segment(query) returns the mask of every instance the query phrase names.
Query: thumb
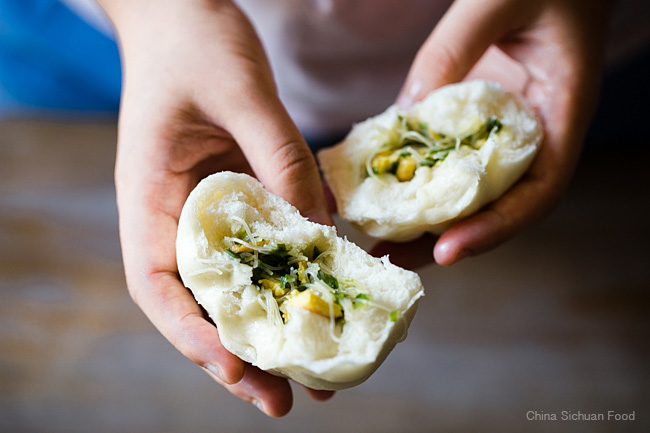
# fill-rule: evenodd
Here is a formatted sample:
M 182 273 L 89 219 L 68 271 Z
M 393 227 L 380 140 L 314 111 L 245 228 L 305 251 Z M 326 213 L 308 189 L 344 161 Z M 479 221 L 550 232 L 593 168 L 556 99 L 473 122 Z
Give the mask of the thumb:
M 459 0 L 454 2 L 419 50 L 416 56 L 397 100 L 397 104 L 406 109 L 431 91 L 441 86 L 461 81 L 494 41 L 495 42 L 507 32 L 515 21 L 520 21 L 516 8 L 505 8 L 505 1 Z
M 245 113 L 234 118 L 228 129 L 240 147 L 256 175 L 269 191 L 282 197 L 297 208 L 306 217 L 315 222 L 323 224 L 333 225 L 326 202 L 322 184 L 315 158 L 305 141 L 278 98 L 275 95 L 271 97 L 255 98 L 245 107 L 240 107 L 239 113 Z

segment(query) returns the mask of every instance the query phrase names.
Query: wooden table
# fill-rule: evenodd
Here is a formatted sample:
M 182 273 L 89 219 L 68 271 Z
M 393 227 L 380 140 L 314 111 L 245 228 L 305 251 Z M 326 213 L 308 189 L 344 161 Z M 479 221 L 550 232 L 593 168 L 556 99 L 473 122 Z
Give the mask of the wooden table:
M 116 135 L 113 123 L 60 123 L 31 120 L 0 123 L 0 431 L 5 432 L 289 432 L 477 432 L 570 431 L 575 432 L 650 431 L 650 301 L 650 196 L 647 172 L 650 152 L 641 147 L 587 152 L 566 199 L 549 219 L 495 251 L 448 268 L 430 266 L 420 271 L 427 290 L 407 340 L 398 346 L 371 380 L 324 403 L 311 402 L 297 386 L 292 414 L 280 420 L 268 420 L 253 407 L 230 396 L 164 340 L 131 301 L 125 289 L 117 232 L 117 215 L 112 178 Z M 634 421 L 584 421 L 584 417 L 607 413 L 636 415 Z M 370 243 L 343 224 L 343 231 L 363 246 Z

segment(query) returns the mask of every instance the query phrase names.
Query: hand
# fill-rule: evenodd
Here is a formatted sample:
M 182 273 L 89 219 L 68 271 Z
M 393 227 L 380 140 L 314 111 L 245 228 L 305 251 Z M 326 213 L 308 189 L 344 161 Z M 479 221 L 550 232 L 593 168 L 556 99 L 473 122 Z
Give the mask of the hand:
M 456 0 L 418 52 L 397 102 L 405 108 L 440 86 L 468 79 L 482 78 L 501 82 L 505 87 L 522 94 L 537 113 L 545 128 L 545 138 L 539 153 L 525 176 L 501 198 L 485 207 L 478 213 L 450 226 L 438 239 L 433 252 L 436 262 L 449 266 L 465 257 L 481 253 L 493 248 L 548 214 L 565 192 L 580 154 L 582 142 L 597 101 L 601 71 L 601 60 L 609 8 L 608 1 L 554 0 L 535 1 L 523 0 Z
M 203 312 L 179 279 L 175 255 L 175 242 L 179 215 L 187 196 L 200 179 L 214 172 L 226 170 L 254 173 L 269 190 L 285 198 L 311 219 L 326 224 L 331 224 L 314 158 L 278 98 L 267 60 L 253 29 L 237 8 L 228 1 L 203 2 L 204 6 L 180 0 L 142 1 L 103 0 L 102 4 L 116 26 L 120 40 L 124 69 L 124 86 L 119 125 L 118 151 L 115 174 L 124 265 L 129 293 L 151 321 L 175 347 L 238 397 L 254 403 L 270 416 L 282 416 L 290 410 L 293 396 L 287 380 L 271 375 L 241 361 L 221 346 L 217 328 L 203 316 Z M 317 400 L 328 399 L 333 393 L 307 390 Z

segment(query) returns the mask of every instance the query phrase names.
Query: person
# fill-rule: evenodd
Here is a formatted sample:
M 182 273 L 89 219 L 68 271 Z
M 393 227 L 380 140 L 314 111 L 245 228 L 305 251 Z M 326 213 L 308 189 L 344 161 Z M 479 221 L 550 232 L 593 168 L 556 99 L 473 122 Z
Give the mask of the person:
M 99 0 L 119 35 L 124 71 L 115 177 L 120 218 L 120 231 L 127 282 L 133 299 L 170 342 L 234 394 L 257 405 L 268 416 L 282 416 L 290 410 L 293 395 L 287 381 L 245 364 L 220 345 L 218 331 L 206 318 L 177 275 L 174 244 L 180 210 L 191 189 L 207 174 L 226 169 L 252 173 L 272 192 L 285 198 L 313 221 L 332 225 L 315 159 L 278 93 L 271 67 L 253 25 L 239 7 L 230 1 L 143 1 Z M 523 94 L 542 120 L 546 134 L 543 146 L 527 174 L 507 194 L 475 215 L 451 226 L 435 243 L 432 254 L 438 264 L 450 265 L 464 258 L 490 250 L 546 215 L 563 195 L 579 156 L 582 141 L 597 101 L 609 7 L 609 1 L 551 0 L 532 2 L 524 0 L 458 0 L 452 3 L 418 50 L 396 102 L 407 107 L 437 87 L 469 78 L 495 79 Z M 330 398 L 330 392 L 307 390 L 315 400 Z M 376 7 L 376 2 L 352 2 L 367 9 Z M 335 2 L 316 2 L 318 7 L 337 7 Z
M 270 191 L 283 197 L 314 222 L 333 224 L 315 160 L 305 140 L 324 142 L 349 127 L 351 117 L 360 120 L 381 110 L 393 101 L 406 108 L 440 86 L 472 78 L 491 79 L 523 95 L 538 114 L 546 130 L 543 146 L 526 175 L 501 198 L 470 217 L 451 226 L 437 239 L 426 238 L 417 243 L 431 252 L 425 257 L 446 266 L 496 247 L 547 215 L 564 193 L 580 155 L 581 145 L 597 102 L 611 0 L 553 0 L 408 0 L 377 2 L 366 0 L 211 0 L 195 1 L 97 0 L 114 25 L 119 41 L 123 72 L 115 178 L 125 274 L 131 296 L 161 333 L 179 350 L 237 397 L 255 404 L 270 417 L 282 416 L 291 409 L 292 393 L 288 382 L 242 362 L 220 345 L 218 330 L 205 316 L 178 277 L 174 248 L 179 213 L 190 191 L 205 175 L 226 169 L 254 174 Z M 327 400 L 333 393 L 307 389 L 307 393 L 316 400 Z M 375 252 L 413 250 L 389 244 L 379 244 Z

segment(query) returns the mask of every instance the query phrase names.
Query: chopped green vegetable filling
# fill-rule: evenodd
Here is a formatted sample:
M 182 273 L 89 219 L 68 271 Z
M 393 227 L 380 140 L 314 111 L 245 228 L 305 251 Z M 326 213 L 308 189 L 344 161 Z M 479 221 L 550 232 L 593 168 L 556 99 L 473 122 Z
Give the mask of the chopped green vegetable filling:
M 364 293 L 360 293 L 354 298 L 353 303 L 354 308 L 358 308 L 359 307 L 367 304 L 367 303 L 370 299 L 369 295 Z
M 319 270 L 317 275 L 322 281 L 336 291 L 339 287 L 338 280 L 333 276 L 323 272 L 323 271 Z
M 241 257 L 236 253 L 229 249 L 226 249 L 225 252 L 231 257 L 237 260 L 241 261 Z
M 351 278 L 339 280 L 333 275 L 334 271 L 330 267 L 332 260 L 326 258 L 334 255 L 332 251 L 322 251 L 315 245 L 305 250 L 299 250 L 287 244 L 266 240 L 254 234 L 244 220 L 235 216 L 230 217 L 242 224 L 242 228 L 236 231 L 234 236 L 224 238 L 224 252 L 229 258 L 252 268 L 251 282 L 261 294 L 260 303 L 266 311 L 269 322 L 279 326 L 290 321 L 290 310 L 286 307 L 301 308 L 330 319 L 332 338 L 336 340 L 335 329 L 341 330 L 346 321 L 345 315 L 362 306 L 385 311 L 390 321 L 395 322 L 399 317 L 399 310 L 392 310 L 381 303 L 372 300 L 366 290 Z
M 447 158 L 449 153 L 462 147 L 466 147 L 474 150 L 479 149 L 492 134 L 497 134 L 504 126 L 496 116 L 491 116 L 475 130 L 459 137 L 452 137 L 431 130 L 426 122 L 419 122 L 416 127 L 401 115 L 397 115 L 399 124 L 395 137 L 383 145 L 382 150 L 371 154 L 366 163 L 366 172 L 367 176 L 390 174 L 395 175 L 400 182 L 410 181 L 414 176 L 418 167 L 435 167 Z
M 236 232 L 236 237 L 226 238 L 227 245 L 224 251 L 229 257 L 252 267 L 252 276 L 251 281 L 260 291 L 269 290 L 275 301 L 283 322 L 287 323 L 289 319 L 286 305 L 293 304 L 334 320 L 339 325 L 343 325 L 345 311 L 341 304 L 344 299 L 349 300 L 349 304 L 356 308 L 370 298 L 350 278 L 340 282 L 323 262 L 324 258 L 332 254 L 322 252 L 318 246 L 313 246 L 310 252 L 297 250 L 285 244 L 259 239 L 246 226 Z

